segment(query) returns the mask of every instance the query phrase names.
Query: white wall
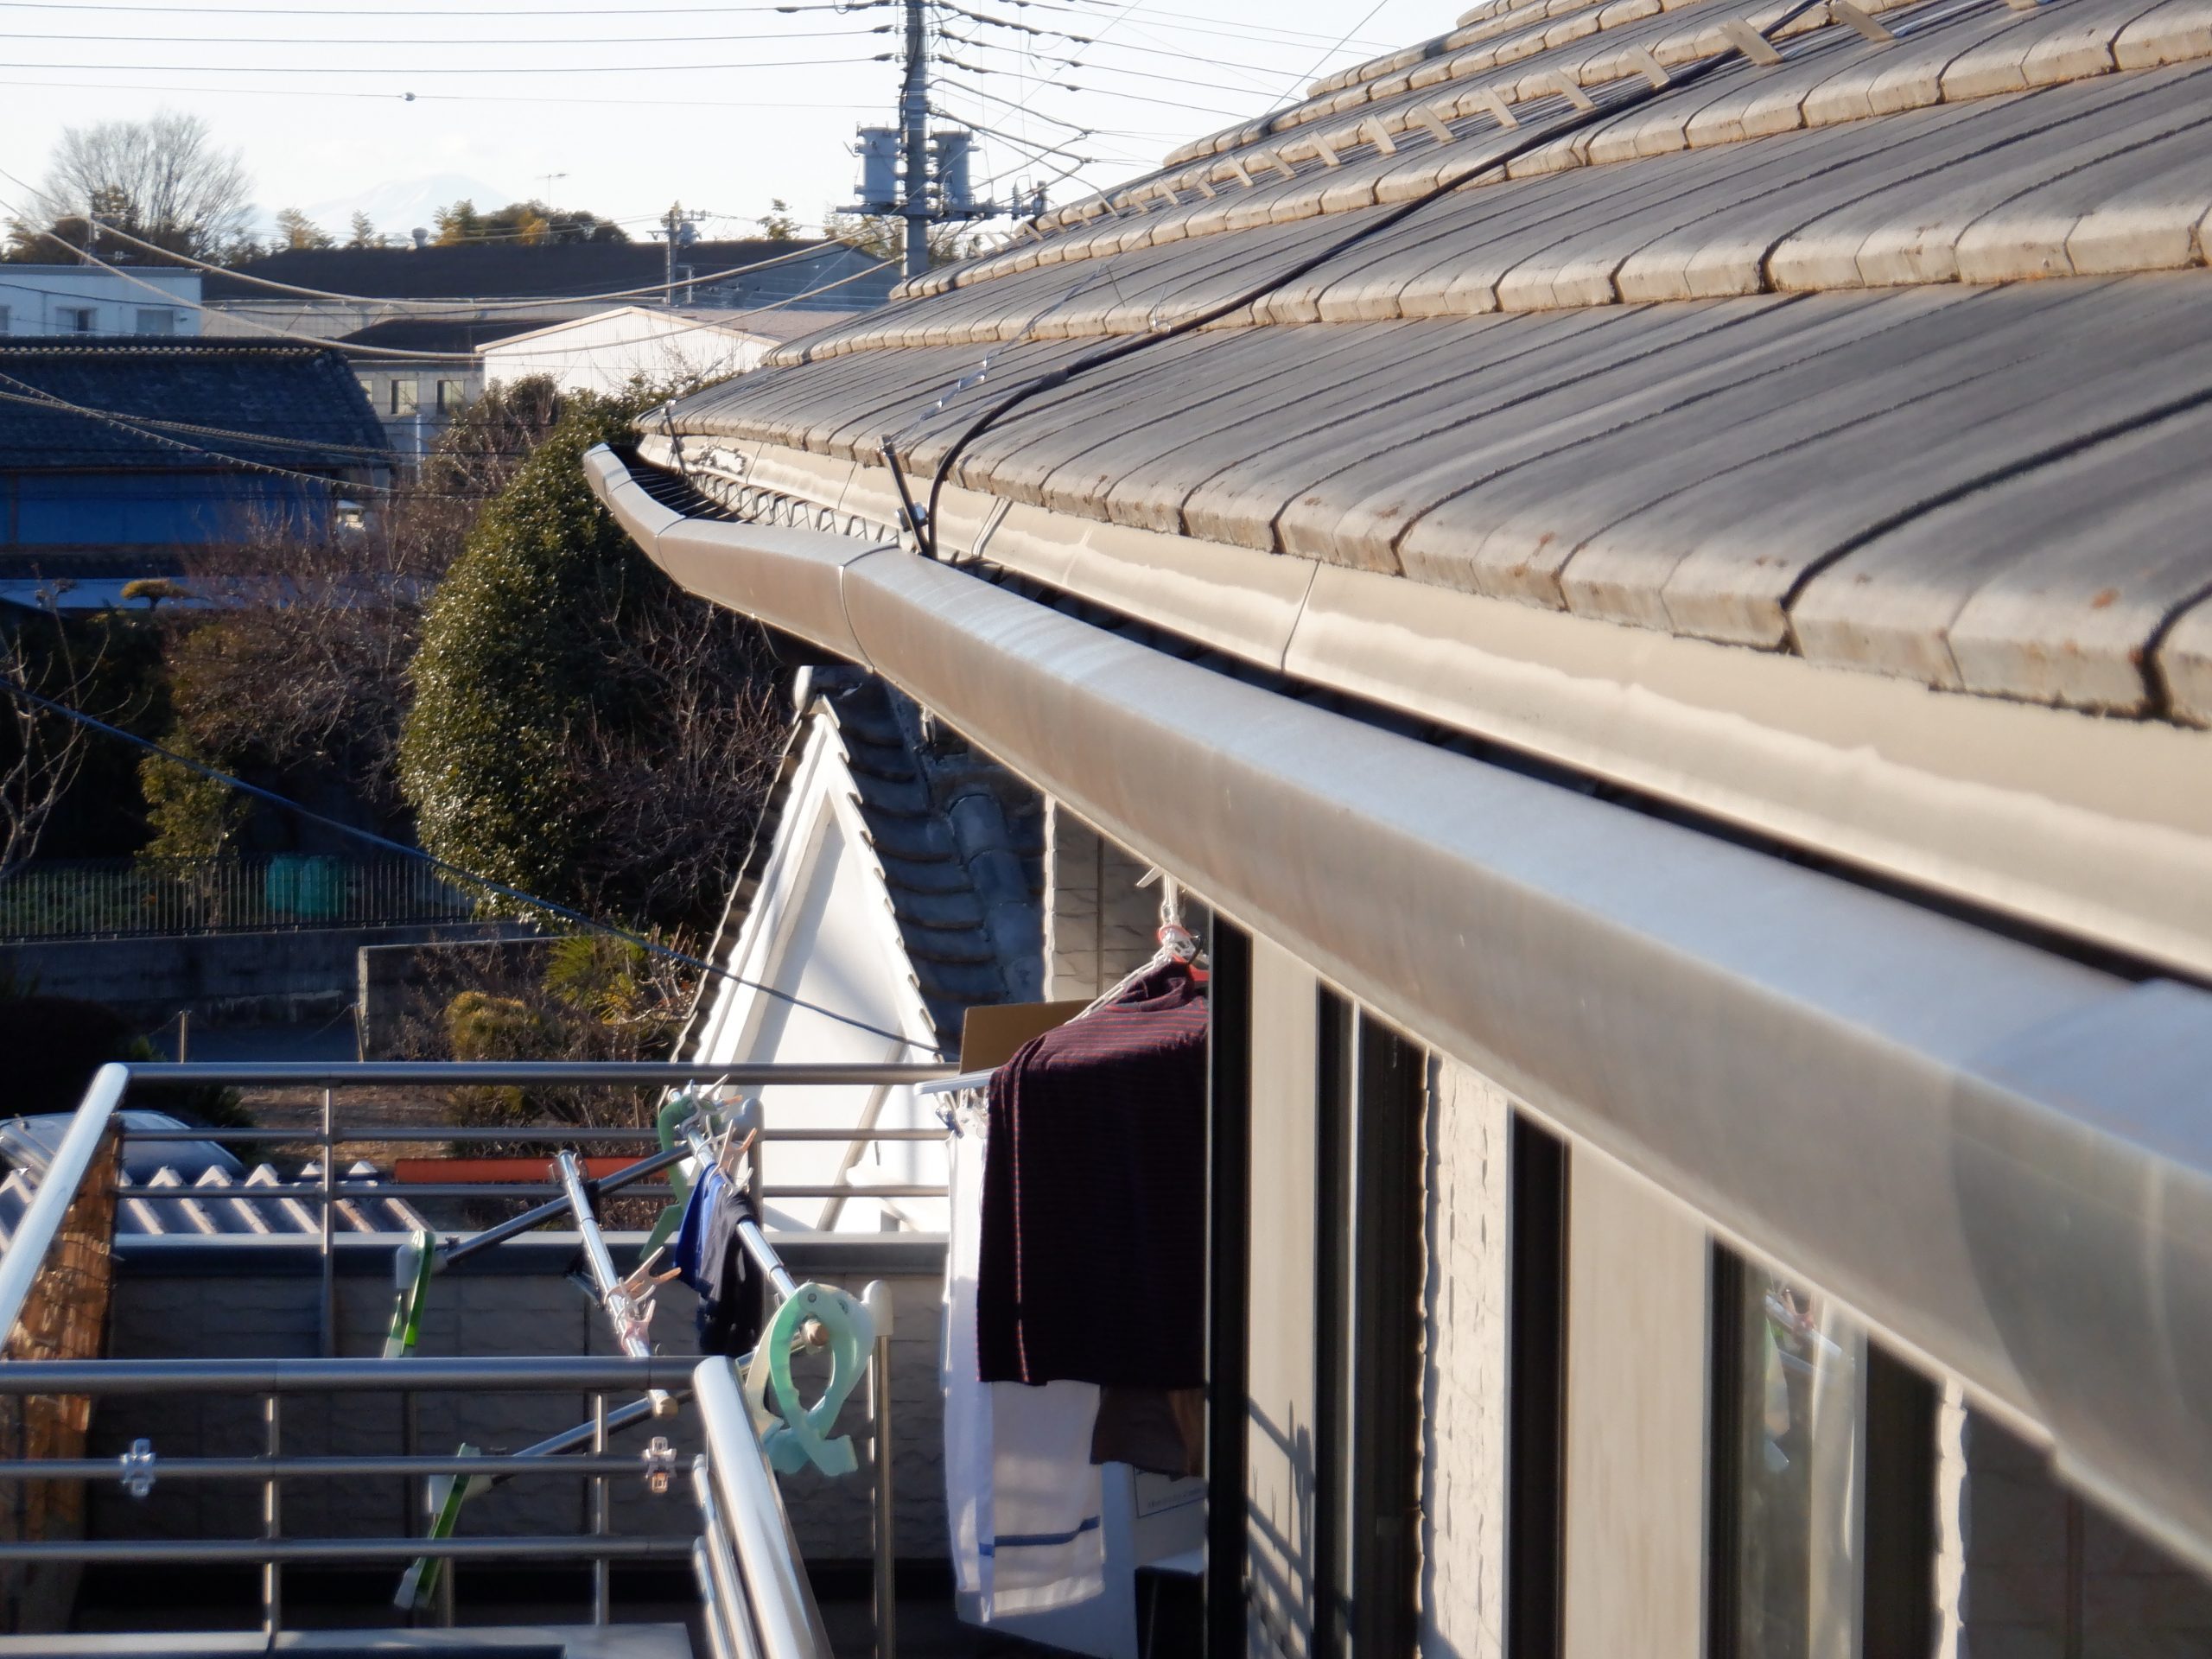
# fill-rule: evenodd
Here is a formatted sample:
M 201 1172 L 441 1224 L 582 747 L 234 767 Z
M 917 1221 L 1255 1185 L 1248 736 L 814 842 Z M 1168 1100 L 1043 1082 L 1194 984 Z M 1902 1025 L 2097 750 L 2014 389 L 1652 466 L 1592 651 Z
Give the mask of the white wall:
M 724 378 L 753 367 L 775 341 L 733 327 L 728 319 L 702 318 L 679 311 L 626 306 L 564 326 L 486 346 L 482 353 L 487 385 L 493 388 L 538 375 L 550 376 L 563 391 L 620 391 L 640 377 L 653 385 Z
M 1425 1347 L 1421 1393 L 1421 1526 L 1419 1642 L 1422 1659 L 1499 1659 L 1504 1651 L 1510 1315 L 1510 1101 L 1485 1077 L 1452 1061 L 1433 1063 L 1427 1129 Z
M 926 1009 L 906 969 L 906 959 L 853 796 L 851 774 L 825 723 L 811 725 L 775 851 L 728 965 L 736 975 L 785 994 L 780 997 L 723 981 L 709 995 L 697 1053 L 706 1071 L 716 1061 L 874 1063 L 930 1059 L 934 1038 Z M 943 1185 L 946 1170 L 941 1141 L 871 1145 L 858 1154 L 846 1142 L 785 1143 L 767 1146 L 763 1169 L 766 1185 L 837 1183 Z M 937 1128 L 934 1111 L 909 1088 L 777 1086 L 760 1091 L 769 1128 Z M 887 1210 L 922 1231 L 943 1230 L 946 1210 L 943 1199 L 772 1199 L 767 1217 L 772 1227 L 875 1231 Z M 898 1038 L 859 1029 L 831 1014 L 858 1019 Z
M 162 269 L 134 270 L 128 278 L 90 267 L 0 264 L 0 310 L 6 314 L 0 334 L 12 338 L 79 335 L 197 335 L 200 331 L 200 277 L 198 272 Z M 93 313 L 90 329 L 79 328 L 73 314 L 86 310 Z

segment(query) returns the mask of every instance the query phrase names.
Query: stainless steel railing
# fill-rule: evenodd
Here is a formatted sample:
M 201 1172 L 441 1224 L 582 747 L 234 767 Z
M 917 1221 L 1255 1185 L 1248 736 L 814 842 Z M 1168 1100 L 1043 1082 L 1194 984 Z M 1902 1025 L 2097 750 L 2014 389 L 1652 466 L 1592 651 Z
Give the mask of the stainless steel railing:
M 593 1564 L 594 1619 L 607 1619 L 609 1562 L 688 1560 L 693 1564 L 717 1659 L 829 1659 L 829 1643 L 776 1483 L 730 1362 L 655 1357 L 647 1343 L 626 1340 L 622 1357 L 353 1359 L 333 1354 L 329 1208 L 332 1199 L 407 1188 L 333 1185 L 333 1152 L 348 1133 L 391 1139 L 529 1139 L 577 1144 L 649 1138 L 644 1131 L 468 1131 L 340 1127 L 332 1091 L 355 1084 L 740 1083 L 793 1084 L 908 1084 L 946 1075 L 943 1065 L 696 1067 L 637 1062 L 608 1065 L 108 1065 L 95 1077 L 0 1262 L 0 1332 L 13 1331 L 69 1209 L 132 1083 L 315 1083 L 327 1091 L 318 1129 L 215 1132 L 264 1141 L 319 1141 L 322 1146 L 324 1357 L 317 1359 L 49 1360 L 0 1362 L 0 1395 L 241 1395 L 262 1399 L 268 1446 L 263 1457 L 158 1459 L 143 1444 L 122 1458 L 0 1460 L 0 1484 L 31 1479 L 118 1478 L 135 1491 L 157 1479 L 257 1481 L 264 1489 L 264 1536 L 242 1539 L 10 1541 L 0 1544 L 0 1560 L 260 1564 L 264 1628 L 272 1637 L 282 1626 L 282 1568 L 289 1563 L 582 1560 Z M 378 1476 L 496 1479 L 550 1474 L 596 1482 L 590 1534 L 503 1538 L 314 1539 L 281 1536 L 284 1482 Z M 423 1393 L 582 1391 L 597 1402 L 590 1421 L 507 1457 L 423 1458 L 409 1449 L 391 1457 L 287 1457 L 281 1450 L 281 1401 L 289 1395 L 400 1394 L 410 1404 Z M 658 1440 L 639 1459 L 612 1456 L 608 1435 L 691 1400 L 707 1446 L 691 1470 L 702 1528 L 697 1538 L 612 1535 L 604 1491 L 609 1475 L 643 1470 L 658 1491 L 668 1485 L 673 1454 Z M 692 1139 L 594 1181 L 565 1148 L 555 1166 L 561 1196 L 487 1230 L 452 1241 L 442 1254 L 447 1265 L 565 1213 L 577 1219 L 603 1304 L 621 1284 L 592 1210 L 597 1198 L 696 1154 Z M 880 1324 L 868 1369 L 874 1423 L 877 1656 L 893 1655 L 887 1324 Z M 748 1224 L 745 1243 L 781 1300 L 802 1292 L 758 1225 Z M 925 1139 L 931 1132 L 859 1128 L 767 1132 L 770 1140 Z M 154 1130 L 145 1140 L 207 1139 L 211 1132 Z M 607 1395 L 645 1396 L 609 1412 Z

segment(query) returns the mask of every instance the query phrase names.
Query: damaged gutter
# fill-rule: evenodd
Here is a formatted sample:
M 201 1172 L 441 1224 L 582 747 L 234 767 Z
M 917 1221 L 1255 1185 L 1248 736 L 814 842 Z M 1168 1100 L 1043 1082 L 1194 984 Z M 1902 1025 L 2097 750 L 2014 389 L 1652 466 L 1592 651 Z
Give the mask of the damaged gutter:
M 2212 1116 L 2201 1109 L 2212 1066 L 2212 995 L 2162 981 L 2136 985 L 1786 861 L 1319 710 L 1090 626 L 944 564 L 823 531 L 683 517 L 660 504 L 603 448 L 586 458 L 592 486 L 639 545 L 684 587 L 870 667 L 1082 816 L 1420 1039 L 1477 1068 L 1560 1126 L 1639 1170 L 1754 1249 L 1842 1299 L 1897 1343 L 2049 1434 L 2074 1477 L 2171 1548 L 2212 1567 Z

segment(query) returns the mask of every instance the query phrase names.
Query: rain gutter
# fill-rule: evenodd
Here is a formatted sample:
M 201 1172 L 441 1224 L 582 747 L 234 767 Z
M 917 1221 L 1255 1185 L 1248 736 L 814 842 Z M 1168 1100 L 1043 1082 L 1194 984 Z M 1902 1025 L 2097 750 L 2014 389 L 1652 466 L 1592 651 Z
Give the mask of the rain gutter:
M 1592 620 L 1363 571 L 1117 524 L 950 489 L 939 543 L 1273 671 L 1476 735 L 1788 843 L 2200 979 L 2212 978 L 2212 734 L 2159 721 L 2117 719 L 1926 688 L 1916 682 Z M 753 441 L 650 435 L 639 447 L 646 463 L 683 470 L 710 493 L 744 486 L 809 505 L 842 530 L 874 525 L 890 541 L 898 506 L 886 469 Z
M 2071 1476 L 2170 1548 L 2212 1569 L 2212 995 L 2170 982 L 2133 982 L 1762 852 L 1312 707 L 1087 625 L 950 566 L 840 533 L 681 516 L 660 504 L 603 448 L 586 457 L 593 487 L 637 543 L 683 587 L 870 667 L 1072 810 L 1415 1036 L 1481 1071 L 1560 1128 L 1630 1165 L 1754 1250 L 1837 1295 L 1893 1343 L 2048 1436 Z

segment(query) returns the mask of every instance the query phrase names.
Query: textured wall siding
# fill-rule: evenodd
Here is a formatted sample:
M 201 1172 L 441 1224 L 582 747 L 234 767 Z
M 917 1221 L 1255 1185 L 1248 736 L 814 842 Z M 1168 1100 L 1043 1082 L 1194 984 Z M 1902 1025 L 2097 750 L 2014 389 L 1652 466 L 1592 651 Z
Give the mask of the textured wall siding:
M 1135 886 L 1149 867 L 1098 834 L 1058 804 L 1049 802 L 1046 815 L 1046 1001 L 1093 996 L 1151 958 L 1156 947 L 1160 899 L 1155 891 Z
M 2045 1455 L 1948 1391 L 1938 1428 L 1940 1659 L 2195 1659 L 2212 1650 L 2212 1584 L 2054 1480 Z
M 1446 1060 L 1433 1064 L 1427 1123 L 1425 1351 L 1422 1376 L 1421 1520 L 1419 1627 L 1421 1659 L 1497 1659 L 1503 1654 L 1507 1369 L 1509 1300 L 1509 1148 L 1511 1106 L 1507 1096 L 1479 1075 Z

